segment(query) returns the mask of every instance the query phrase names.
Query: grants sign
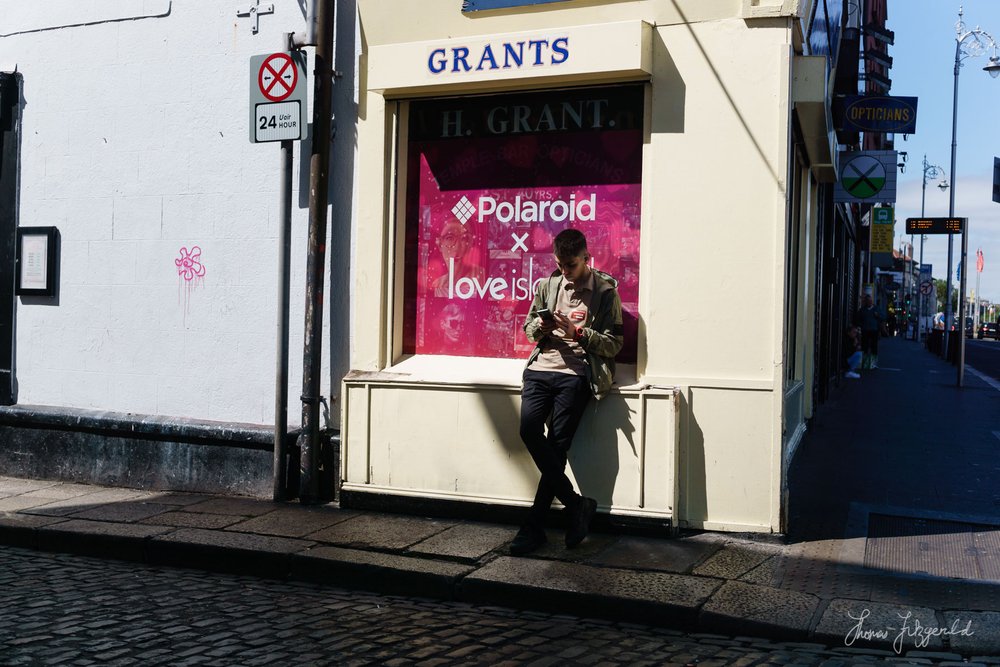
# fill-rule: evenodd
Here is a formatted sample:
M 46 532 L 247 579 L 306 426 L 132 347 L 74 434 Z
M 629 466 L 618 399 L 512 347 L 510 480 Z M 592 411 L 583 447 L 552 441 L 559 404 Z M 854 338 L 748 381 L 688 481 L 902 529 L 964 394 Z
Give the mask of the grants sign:
M 531 67 L 563 64 L 570 58 L 569 37 L 559 37 L 554 39 L 532 39 L 513 42 L 487 43 L 479 47 L 458 46 L 434 48 L 427 60 L 428 71 L 432 74 L 440 74 L 447 71 L 452 73 Z
M 484 34 L 422 41 L 390 43 L 373 46 L 368 51 L 367 90 L 404 96 L 414 93 L 456 96 L 464 92 L 452 86 L 494 85 L 500 82 L 529 82 L 552 91 L 563 79 L 567 85 L 578 85 L 581 80 L 646 80 L 652 75 L 652 24 L 634 20 L 501 33 Z

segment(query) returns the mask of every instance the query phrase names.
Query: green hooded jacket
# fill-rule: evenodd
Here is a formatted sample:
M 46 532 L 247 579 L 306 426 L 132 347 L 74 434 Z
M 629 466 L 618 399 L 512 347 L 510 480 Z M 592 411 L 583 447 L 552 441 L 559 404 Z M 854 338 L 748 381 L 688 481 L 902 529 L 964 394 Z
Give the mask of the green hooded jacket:
M 614 358 L 623 346 L 623 331 L 621 302 L 617 290 L 617 281 L 609 275 L 593 269 L 594 287 L 587 319 L 584 323 L 579 341 L 587 360 L 587 377 L 594 395 L 598 400 L 606 395 L 614 382 L 615 366 Z M 541 352 L 546 335 L 541 330 L 541 319 L 537 312 L 541 307 L 555 311 L 558 292 L 564 281 L 562 274 L 557 270 L 550 277 L 539 283 L 523 328 L 528 339 L 537 344 L 526 362 L 529 366 Z

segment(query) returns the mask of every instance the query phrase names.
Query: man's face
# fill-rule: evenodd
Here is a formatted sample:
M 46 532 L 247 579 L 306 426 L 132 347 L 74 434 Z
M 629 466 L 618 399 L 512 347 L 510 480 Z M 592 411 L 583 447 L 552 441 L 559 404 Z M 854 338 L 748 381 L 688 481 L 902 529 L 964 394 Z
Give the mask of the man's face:
M 561 257 L 554 255 L 555 260 L 558 268 L 566 281 L 574 283 L 581 279 L 586 278 L 589 270 L 586 263 L 589 259 L 589 254 L 585 252 L 578 255 L 566 257 Z
M 867 308 L 868 307 L 872 306 L 873 302 L 872 297 L 866 295 L 864 298 L 864 304 Z

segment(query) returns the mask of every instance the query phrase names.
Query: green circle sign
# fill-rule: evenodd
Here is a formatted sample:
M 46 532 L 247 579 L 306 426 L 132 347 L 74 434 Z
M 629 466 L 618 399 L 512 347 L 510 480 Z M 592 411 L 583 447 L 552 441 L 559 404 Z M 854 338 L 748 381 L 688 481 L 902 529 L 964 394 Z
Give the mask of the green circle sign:
M 861 199 L 866 199 L 874 196 L 882 190 L 886 181 L 886 173 L 885 168 L 881 161 L 869 155 L 863 155 L 850 160 L 843 166 L 841 174 L 841 182 L 844 190 L 854 197 Z

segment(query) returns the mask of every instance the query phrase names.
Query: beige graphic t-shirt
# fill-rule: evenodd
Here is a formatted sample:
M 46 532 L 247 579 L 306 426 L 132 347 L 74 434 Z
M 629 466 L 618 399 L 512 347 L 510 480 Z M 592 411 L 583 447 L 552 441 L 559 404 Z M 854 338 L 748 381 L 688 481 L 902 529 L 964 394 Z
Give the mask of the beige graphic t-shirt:
M 566 337 L 566 333 L 560 329 L 556 329 L 544 339 L 542 352 L 538 356 L 527 368 L 533 371 L 548 371 L 585 376 L 587 365 L 584 351 L 579 343 Z M 591 272 L 579 287 L 564 281 L 557 296 L 555 311 L 564 315 L 579 328 L 586 324 L 594 286 L 594 277 Z

